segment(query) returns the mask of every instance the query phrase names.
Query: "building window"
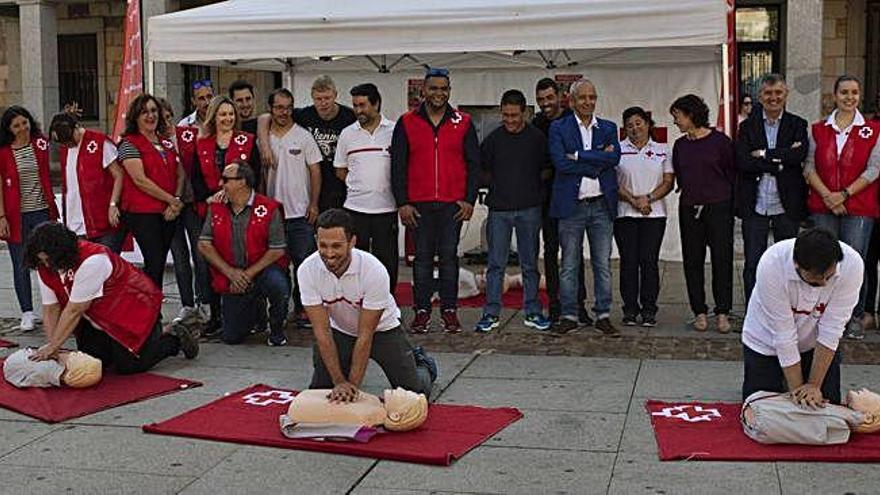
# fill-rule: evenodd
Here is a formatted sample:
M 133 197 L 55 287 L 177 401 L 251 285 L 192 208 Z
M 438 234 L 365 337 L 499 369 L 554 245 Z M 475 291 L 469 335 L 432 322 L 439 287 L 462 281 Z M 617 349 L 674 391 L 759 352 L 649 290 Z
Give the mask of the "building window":
M 762 77 L 769 73 L 780 73 L 782 65 L 783 11 L 783 6 L 779 4 L 746 4 L 741 6 L 739 1 L 736 10 L 736 34 L 739 81 L 738 94 L 743 95 L 747 94 L 755 97 Z
M 869 112 L 880 112 L 880 69 L 880 0 L 872 0 L 867 6 L 867 12 L 865 66 L 865 93 L 863 97 L 865 110 Z
M 82 120 L 99 120 L 100 116 L 98 81 L 98 63 L 97 36 L 93 34 L 80 34 L 76 35 L 58 35 L 58 44 L 59 100 L 62 106 L 76 101 L 83 111 Z

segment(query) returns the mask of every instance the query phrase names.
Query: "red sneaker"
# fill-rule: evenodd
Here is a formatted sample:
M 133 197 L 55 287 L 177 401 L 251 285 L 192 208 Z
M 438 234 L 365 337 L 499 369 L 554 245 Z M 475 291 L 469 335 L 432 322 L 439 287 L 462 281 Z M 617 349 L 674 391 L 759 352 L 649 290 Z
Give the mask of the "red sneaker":
M 416 334 L 422 333 L 420 334 L 428 333 L 431 319 L 431 311 L 422 309 L 416 311 L 416 314 L 410 325 L 410 332 Z
M 448 310 L 443 310 L 441 316 L 443 324 L 444 330 L 447 333 L 458 333 L 462 331 L 462 329 L 455 309 L 446 309 Z

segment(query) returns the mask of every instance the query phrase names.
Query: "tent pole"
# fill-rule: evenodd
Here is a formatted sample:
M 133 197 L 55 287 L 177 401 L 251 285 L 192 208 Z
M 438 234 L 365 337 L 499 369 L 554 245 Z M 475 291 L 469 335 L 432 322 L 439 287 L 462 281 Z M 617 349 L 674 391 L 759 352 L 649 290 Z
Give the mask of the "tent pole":
M 285 62 L 285 67 L 284 71 L 282 75 L 282 83 L 284 87 L 288 89 L 293 93 L 295 90 L 294 86 L 295 80 L 295 68 L 293 63 L 289 58 Z
M 151 58 L 146 65 L 146 75 L 147 93 L 153 95 L 155 90 L 155 63 Z
M 729 45 L 727 42 L 722 45 L 722 65 L 723 69 L 722 73 L 723 103 L 724 119 L 723 117 L 724 127 L 724 133 L 728 136 L 732 136 L 731 127 L 731 117 L 730 107 L 731 103 L 730 99 L 731 93 L 729 67 L 730 62 L 728 49 Z

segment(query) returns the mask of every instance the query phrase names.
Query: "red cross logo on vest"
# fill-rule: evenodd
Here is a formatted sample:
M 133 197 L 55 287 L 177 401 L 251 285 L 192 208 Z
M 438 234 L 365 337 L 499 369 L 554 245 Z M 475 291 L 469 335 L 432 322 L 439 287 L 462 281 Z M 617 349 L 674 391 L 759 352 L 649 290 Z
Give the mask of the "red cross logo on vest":
M 234 138 L 234 142 L 238 145 L 240 146 L 244 146 L 247 142 L 248 138 L 245 134 L 239 134 Z
M 859 136 L 864 139 L 869 139 L 873 134 L 873 129 L 868 126 L 864 126 L 860 128 L 859 132 Z
M 290 403 L 294 400 L 294 396 L 290 391 L 278 390 L 270 390 L 266 391 L 250 393 L 242 398 L 246 404 L 257 406 L 268 406 L 274 404 L 278 404 L 282 405 Z
M 194 134 L 191 130 L 187 129 L 181 133 L 181 139 L 187 143 L 191 143 L 192 142 L 194 138 Z
M 161 143 L 165 148 L 170 150 L 171 149 L 174 147 L 173 143 L 167 140 L 162 140 Z
M 721 414 L 715 408 L 704 408 L 698 405 L 676 405 L 678 406 L 667 407 L 659 411 L 650 413 L 655 416 L 681 420 L 687 422 L 706 422 L 711 421 L 715 418 L 721 418 Z M 688 411 L 691 411 L 696 414 L 692 416 Z
M 62 283 L 66 283 L 66 281 L 73 281 L 75 274 L 74 270 L 70 269 L 65 272 L 65 273 L 61 274 L 61 277 Z
M 456 110 L 450 118 L 450 122 L 457 125 L 457 124 L 461 122 L 462 118 L 462 115 L 458 112 Z
M 645 154 L 650 158 L 654 156 L 655 153 L 651 150 L 647 150 Z
M 46 140 L 41 137 L 36 140 L 36 146 L 42 151 L 46 151 L 48 147 L 48 144 Z
M 254 209 L 254 213 L 258 218 L 262 218 L 266 216 L 268 212 L 268 210 L 265 205 L 259 205 Z
M 89 154 L 93 154 L 97 152 L 98 146 L 96 140 L 92 140 L 87 144 L 86 149 Z

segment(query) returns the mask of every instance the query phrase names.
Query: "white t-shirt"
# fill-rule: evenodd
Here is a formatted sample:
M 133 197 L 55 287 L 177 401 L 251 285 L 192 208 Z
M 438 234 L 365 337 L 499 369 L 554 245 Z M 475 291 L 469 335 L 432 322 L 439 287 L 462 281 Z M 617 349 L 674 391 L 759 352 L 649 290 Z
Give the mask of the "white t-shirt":
M 69 294 L 69 302 L 74 303 L 84 303 L 103 296 L 103 284 L 110 276 L 112 272 L 112 264 L 109 257 L 105 254 L 95 254 L 86 258 L 74 274 L 72 289 Z M 58 304 L 58 300 L 55 294 L 39 277 L 42 305 Z M 59 272 L 63 282 L 69 274 L 65 272 Z
M 344 207 L 357 212 L 372 214 L 396 212 L 396 205 L 391 186 L 391 160 L 390 149 L 395 123 L 383 117 L 379 125 L 372 134 L 363 128 L 358 121 L 343 129 L 338 139 L 334 162 L 335 168 L 348 168 L 348 173 L 346 178 L 347 194 Z
M 65 170 L 67 189 L 65 205 L 66 226 L 79 236 L 86 236 L 86 229 L 83 212 L 82 200 L 79 189 L 77 170 L 78 157 L 81 150 L 90 153 L 98 152 L 97 147 L 97 142 L 91 140 L 87 142 L 83 138 L 79 145 L 68 150 L 67 161 Z M 103 169 L 108 168 L 117 158 L 117 150 L 115 145 L 107 138 L 103 146 Z
M 297 272 L 303 306 L 323 305 L 328 310 L 331 327 L 351 336 L 357 337 L 359 333 L 358 323 L 361 308 L 372 310 L 384 310 L 376 330 L 378 332 L 392 330 L 400 325 L 400 311 L 389 289 L 389 278 L 386 268 L 372 254 L 354 248 L 351 253 L 351 261 L 349 267 L 342 276 L 338 277 L 327 269 L 318 252 L 313 253 L 302 263 Z
M 575 114 L 576 119 L 582 139 L 584 152 L 592 150 L 592 143 L 593 129 L 598 126 L 597 118 L 593 114 L 591 122 L 587 125 Z M 580 182 L 578 199 L 592 198 L 602 195 L 599 180 L 587 177 L 583 177 Z
M 625 188 L 636 196 L 643 196 L 649 193 L 662 183 L 664 173 L 673 174 L 672 162 L 668 159 L 668 149 L 666 145 L 649 139 L 649 142 L 639 150 L 628 138 L 621 142 L 621 158 L 617 170 L 619 186 Z M 662 199 L 651 203 L 652 212 L 647 216 L 643 215 L 630 204 L 621 200 L 618 204 L 618 217 L 652 218 L 665 217 L 666 213 L 665 201 Z
M 292 127 L 282 138 L 270 133 L 270 145 L 278 166 L 274 169 L 270 169 L 267 178 L 267 194 L 281 203 L 284 207 L 285 219 L 305 217 L 310 201 L 310 176 L 308 165 L 313 164 L 320 164 L 322 157 L 320 150 L 311 133 L 295 123 Z
M 742 342 L 755 352 L 768 356 L 777 356 L 782 367 L 788 367 L 800 361 L 800 354 L 814 348 L 817 342 L 835 351 L 858 299 L 863 277 L 864 265 L 860 256 L 854 249 L 842 242 L 843 260 L 838 263 L 835 275 L 823 287 L 813 287 L 803 281 L 797 273 L 793 255 L 795 238 L 774 243 L 762 256 L 757 267 L 757 282 L 749 302 L 747 314 L 743 325 Z

